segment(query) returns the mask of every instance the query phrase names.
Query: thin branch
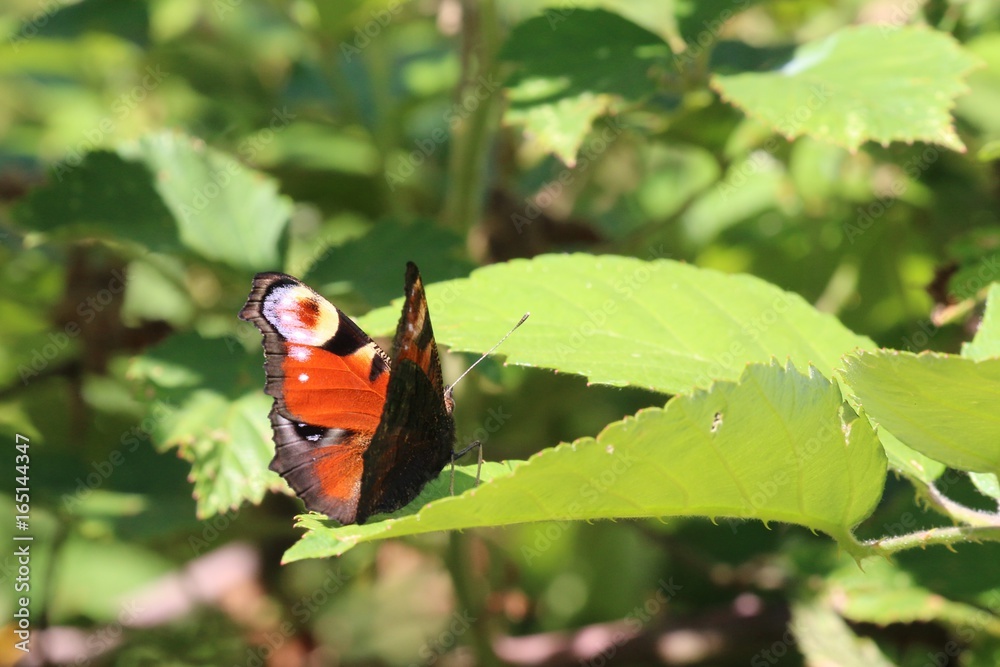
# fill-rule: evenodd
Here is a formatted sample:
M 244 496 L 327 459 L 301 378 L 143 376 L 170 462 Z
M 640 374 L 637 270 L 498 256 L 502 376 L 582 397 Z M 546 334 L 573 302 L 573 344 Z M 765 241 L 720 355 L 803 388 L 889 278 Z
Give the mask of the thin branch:
M 921 483 L 918 489 L 923 488 L 922 496 L 928 501 L 931 506 L 949 518 L 972 527 L 1000 527 L 1000 514 L 972 509 L 947 497 L 933 484 L 925 484 Z
M 863 543 L 875 555 L 888 556 L 901 551 L 918 547 L 922 548 L 933 545 L 943 545 L 950 548 L 952 545 L 964 543 L 978 543 L 986 541 L 1000 542 L 1000 526 L 975 527 L 971 526 L 956 526 L 932 528 L 898 536 L 868 541 Z

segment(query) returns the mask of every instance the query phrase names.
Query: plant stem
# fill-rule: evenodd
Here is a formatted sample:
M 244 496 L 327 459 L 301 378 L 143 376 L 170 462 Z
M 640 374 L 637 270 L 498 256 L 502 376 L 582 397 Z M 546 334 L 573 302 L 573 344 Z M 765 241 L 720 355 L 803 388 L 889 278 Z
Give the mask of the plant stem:
M 481 666 L 498 665 L 497 659 L 492 649 L 485 617 L 485 608 L 471 586 L 469 574 L 470 558 L 465 548 L 468 538 L 459 531 L 450 531 L 449 542 L 445 560 L 451 574 L 455 592 L 457 611 L 461 614 L 465 613 L 472 617 L 470 643 L 475 653 L 475 664 Z
M 917 547 L 923 548 L 930 545 L 940 545 L 949 546 L 962 543 L 977 543 L 985 541 L 995 541 L 1000 542 L 1000 526 L 976 527 L 964 526 L 933 528 L 903 535 L 870 541 L 863 544 L 871 550 L 871 555 L 889 556 L 898 552 Z
M 449 159 L 447 189 L 442 217 L 446 226 L 455 230 L 467 230 L 478 221 L 486 187 L 488 155 L 502 105 L 502 91 L 485 88 L 484 81 L 492 85 L 496 72 L 496 55 L 499 43 L 499 26 L 495 0 L 467 1 L 462 4 L 463 17 L 462 81 L 457 94 L 457 112 L 454 116 Z M 466 116 L 466 105 L 474 101 L 477 107 Z M 476 95 L 482 91 L 486 93 L 485 101 Z
M 922 490 L 921 494 L 929 503 L 932 507 L 951 519 L 965 524 L 972 527 L 1000 527 L 1000 515 L 973 509 L 965 506 L 949 498 L 940 492 L 934 484 L 925 484 L 919 483 L 917 488 Z

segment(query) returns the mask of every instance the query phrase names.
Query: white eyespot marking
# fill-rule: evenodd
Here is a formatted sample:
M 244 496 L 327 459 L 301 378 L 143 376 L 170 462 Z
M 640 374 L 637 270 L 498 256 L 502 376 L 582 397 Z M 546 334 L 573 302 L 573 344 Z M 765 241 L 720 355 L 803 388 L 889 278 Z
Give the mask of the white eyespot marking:
M 305 373 L 301 373 L 298 377 L 300 383 L 306 383 L 309 379 L 309 375 Z
M 310 348 L 303 346 L 289 346 L 289 356 L 295 360 L 301 362 L 305 362 L 309 360 L 312 354 Z
M 324 299 L 304 285 L 281 285 L 271 289 L 264 301 L 262 308 L 265 319 L 276 329 L 279 334 L 291 342 L 317 346 L 336 335 L 339 324 L 339 314 L 336 309 Z

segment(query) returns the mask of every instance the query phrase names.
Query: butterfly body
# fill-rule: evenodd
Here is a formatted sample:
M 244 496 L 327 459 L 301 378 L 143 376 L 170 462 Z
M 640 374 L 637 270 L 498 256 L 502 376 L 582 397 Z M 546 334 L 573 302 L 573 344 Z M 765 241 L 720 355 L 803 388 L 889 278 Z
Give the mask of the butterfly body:
M 264 391 L 275 399 L 270 415 L 276 448 L 270 468 L 282 475 L 308 508 L 344 523 L 363 523 L 372 515 L 393 511 L 409 503 L 452 460 L 455 431 L 450 393 L 444 385 L 422 282 L 415 264 L 407 264 L 404 306 L 389 357 L 349 318 L 312 289 L 290 276 L 278 273 L 258 273 L 240 318 L 254 323 L 262 333 L 267 380 Z

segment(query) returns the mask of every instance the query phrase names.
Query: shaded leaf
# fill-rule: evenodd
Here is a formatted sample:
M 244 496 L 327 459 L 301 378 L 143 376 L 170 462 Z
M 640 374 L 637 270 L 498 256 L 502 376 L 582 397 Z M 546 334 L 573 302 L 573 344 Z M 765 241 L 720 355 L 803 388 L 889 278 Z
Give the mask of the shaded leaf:
M 172 217 L 155 190 L 151 170 L 140 162 L 128 161 L 113 152 L 97 151 L 86 155 L 79 163 L 69 160 L 54 165 L 48 185 L 36 189 L 14 209 L 14 217 L 21 225 L 34 230 L 65 235 L 69 233 L 132 241 L 157 251 L 172 251 L 180 248 L 177 230 Z
M 854 622 L 873 623 L 883 626 L 895 623 L 942 622 L 958 627 L 972 625 L 985 628 L 992 634 L 1000 634 L 1000 619 L 972 605 L 951 600 L 916 583 L 910 573 L 882 559 L 866 560 L 862 571 L 855 562 L 846 562 L 832 574 L 828 584 L 827 595 L 840 614 Z
M 286 553 L 285 561 L 340 554 L 360 542 L 415 533 L 538 521 L 677 516 L 732 517 L 796 523 L 832 535 L 849 553 L 861 553 L 849 530 L 870 514 L 881 495 L 886 470 L 885 457 L 873 433 L 864 420 L 845 421 L 841 413 L 842 400 L 838 387 L 811 369 L 809 376 L 773 364 L 748 366 L 739 383 L 718 382 L 709 390 L 673 398 L 663 409 L 651 408 L 608 426 L 596 439 L 587 438 L 541 451 L 522 464 L 489 464 L 484 471 L 489 483 L 470 489 L 475 465 L 461 469 L 463 495 L 448 497 L 449 470 L 398 515 L 361 526 L 332 527 L 316 515 L 302 516 L 301 523 L 310 531 Z
M 799 604 L 792 607 L 791 629 L 795 636 L 799 649 L 805 657 L 805 664 L 814 667 L 827 667 L 833 665 L 841 667 L 893 667 L 893 663 L 887 659 L 872 639 L 860 637 L 854 633 L 841 616 L 820 601 L 809 604 Z
M 668 46 L 659 36 L 614 13 L 601 9 L 574 9 L 552 10 L 523 22 L 513 29 L 501 51 L 500 58 L 515 64 L 518 70 L 505 82 L 510 103 L 504 119 L 509 123 L 523 126 L 526 134 L 544 150 L 553 152 L 571 167 L 576 163 L 577 152 L 596 118 L 623 109 L 625 103 L 638 101 L 655 91 L 649 70 L 658 63 L 665 63 L 671 54 Z

